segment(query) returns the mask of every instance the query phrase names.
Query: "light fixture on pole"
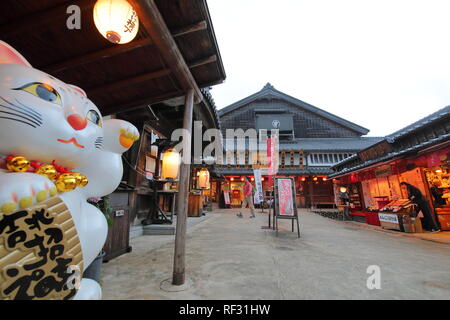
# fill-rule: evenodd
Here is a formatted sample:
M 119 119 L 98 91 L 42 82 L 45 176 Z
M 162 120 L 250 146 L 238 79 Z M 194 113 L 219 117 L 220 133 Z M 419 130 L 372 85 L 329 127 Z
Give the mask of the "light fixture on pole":
M 122 44 L 127 43 L 133 40 L 137 34 L 139 27 L 139 20 L 136 12 L 132 6 L 125 0 L 97 0 L 93 10 L 93 16 L 95 25 L 99 32 L 109 41 L 116 44 Z
M 177 179 L 180 165 L 181 161 L 181 157 L 179 153 L 174 149 L 171 148 L 164 152 L 162 159 L 162 170 L 161 175 L 162 179 Z

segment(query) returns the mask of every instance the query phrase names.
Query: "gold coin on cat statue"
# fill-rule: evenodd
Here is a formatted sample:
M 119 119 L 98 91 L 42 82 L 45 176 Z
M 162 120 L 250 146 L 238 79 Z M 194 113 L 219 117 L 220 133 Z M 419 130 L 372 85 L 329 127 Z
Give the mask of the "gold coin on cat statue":
M 56 169 L 53 165 L 43 165 L 39 167 L 35 172 L 36 173 L 43 176 L 47 177 L 50 180 L 54 180 L 56 177 L 58 173 Z
M 15 172 L 26 172 L 30 166 L 30 163 L 25 157 L 19 156 L 15 157 L 14 157 L 8 160 L 6 165 L 8 170 Z
M 79 187 L 83 187 L 87 185 L 88 183 L 88 178 L 85 176 L 79 173 L 72 173 L 76 176 L 77 182 L 77 186 Z
M 66 192 L 74 190 L 77 186 L 77 175 L 73 173 L 63 173 L 56 179 L 55 184 L 59 192 Z

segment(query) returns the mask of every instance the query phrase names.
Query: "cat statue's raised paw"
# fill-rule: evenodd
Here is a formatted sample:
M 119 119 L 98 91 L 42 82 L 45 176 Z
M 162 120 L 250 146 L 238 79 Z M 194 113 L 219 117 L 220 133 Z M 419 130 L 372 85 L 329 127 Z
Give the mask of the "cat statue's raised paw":
M 0 299 L 101 299 L 101 286 L 91 279 L 79 279 L 82 273 L 101 251 L 106 239 L 108 227 L 103 213 L 86 200 L 91 197 L 101 197 L 114 191 L 120 183 L 123 171 L 121 154 L 129 149 L 139 137 L 137 129 L 126 121 L 112 119 L 103 121 L 100 111 L 87 97 L 82 89 L 65 83 L 32 67 L 20 53 L 0 40 Z

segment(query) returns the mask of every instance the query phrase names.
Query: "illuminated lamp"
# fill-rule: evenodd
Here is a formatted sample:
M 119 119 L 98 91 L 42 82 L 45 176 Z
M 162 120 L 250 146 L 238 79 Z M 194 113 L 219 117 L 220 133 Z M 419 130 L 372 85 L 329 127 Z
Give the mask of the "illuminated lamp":
M 170 149 L 165 152 L 164 152 L 162 160 L 162 174 L 161 172 L 162 179 L 175 179 L 178 177 L 178 173 L 181 161 L 181 157 L 179 153 L 174 149 Z
M 244 181 L 244 177 L 242 177 L 241 176 L 240 181 Z
M 209 186 L 210 175 L 208 170 L 205 168 L 203 169 L 201 169 L 198 173 L 198 188 L 202 189 L 203 188 L 208 188 Z
M 234 177 L 232 177 L 231 176 L 230 181 L 234 181 Z
M 436 173 L 442 173 L 442 170 L 440 169 L 435 170 Z
M 263 177 L 261 177 L 261 181 L 264 181 L 266 179 Z
M 313 180 L 316 181 L 319 179 L 316 177 L 314 177 Z
M 303 177 L 302 176 L 301 181 L 306 181 L 306 179 L 307 178 Z
M 345 187 L 340 187 L 340 189 L 339 189 L 341 193 L 343 193 L 347 192 L 347 188 Z
M 94 23 L 100 34 L 109 41 L 116 44 L 124 44 L 133 40 L 137 34 L 139 27 L 139 20 L 136 12 L 132 6 L 125 0 L 97 0 L 93 10 Z
M 254 181 L 254 177 L 251 177 L 251 181 Z
M 327 181 L 327 178 L 325 177 L 323 177 L 323 181 Z

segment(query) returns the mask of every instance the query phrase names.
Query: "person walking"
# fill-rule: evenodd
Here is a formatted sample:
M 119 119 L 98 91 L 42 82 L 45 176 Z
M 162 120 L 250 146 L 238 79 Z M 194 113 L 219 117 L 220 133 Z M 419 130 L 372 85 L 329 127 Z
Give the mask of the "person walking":
M 244 199 L 242 203 L 242 208 L 246 208 L 247 204 L 249 205 L 251 212 L 251 214 L 250 218 L 254 218 L 256 217 L 254 212 L 253 197 L 253 188 L 251 183 L 250 182 L 247 177 L 244 177 Z M 242 212 L 238 212 L 240 213 L 236 215 L 241 218 L 243 217 Z
M 419 210 L 423 212 L 425 225 L 423 229 L 427 229 L 432 232 L 436 232 L 440 231 L 432 215 L 430 207 L 427 201 L 421 192 L 418 188 L 410 184 L 405 182 L 401 182 L 400 184 L 402 187 L 406 187 L 408 195 L 408 199 L 414 203 L 418 205 Z

